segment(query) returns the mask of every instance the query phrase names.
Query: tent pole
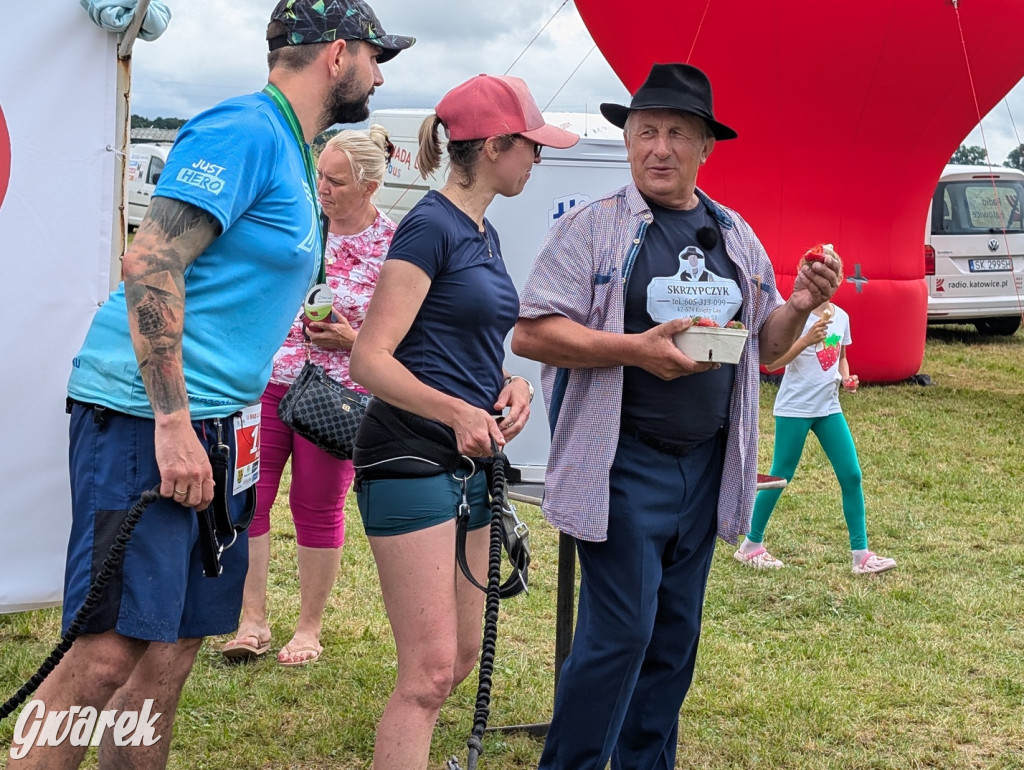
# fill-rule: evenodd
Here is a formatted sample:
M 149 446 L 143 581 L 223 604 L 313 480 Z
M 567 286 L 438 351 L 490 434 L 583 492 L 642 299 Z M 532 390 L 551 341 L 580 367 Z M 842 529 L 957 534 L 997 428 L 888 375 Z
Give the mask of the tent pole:
M 114 216 L 112 224 L 111 256 L 109 278 L 109 288 L 114 289 L 122 278 L 121 261 L 127 245 L 126 169 L 130 150 L 130 114 L 131 63 L 132 49 L 148 10 L 151 0 L 139 0 L 133 19 L 123 34 L 118 46 L 116 112 L 116 137 L 112 149 L 115 155 L 114 194 Z

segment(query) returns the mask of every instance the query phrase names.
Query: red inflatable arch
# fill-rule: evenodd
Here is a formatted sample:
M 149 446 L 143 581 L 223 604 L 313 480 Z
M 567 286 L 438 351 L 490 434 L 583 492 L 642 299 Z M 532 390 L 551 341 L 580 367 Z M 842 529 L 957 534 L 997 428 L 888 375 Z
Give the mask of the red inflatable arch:
M 864 381 L 893 382 L 918 372 L 924 353 L 927 298 L 923 261 L 923 236 L 928 203 L 945 163 L 971 129 L 1024 75 L 1024 45 L 1011 44 L 1007 31 L 1024 29 L 1024 1 L 1015 0 L 877 0 L 870 2 L 803 0 L 645 0 L 627 7 L 611 0 L 575 0 L 598 47 L 631 93 L 642 83 L 653 62 L 687 61 L 706 70 L 714 87 L 716 116 L 739 132 L 738 140 L 720 143 L 700 175 L 700 186 L 750 221 L 772 257 L 784 297 L 792 287 L 797 257 L 816 242 L 832 242 L 845 261 L 847 280 L 835 299 L 853 318 L 852 368 Z

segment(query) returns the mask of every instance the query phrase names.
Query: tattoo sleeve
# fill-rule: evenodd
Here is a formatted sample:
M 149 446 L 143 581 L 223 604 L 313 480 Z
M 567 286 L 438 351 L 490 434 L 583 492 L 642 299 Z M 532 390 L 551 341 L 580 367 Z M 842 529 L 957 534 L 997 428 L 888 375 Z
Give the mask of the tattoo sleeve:
M 182 342 L 185 302 L 184 272 L 220 233 L 219 223 L 208 213 L 193 205 L 167 198 L 159 197 L 153 199 L 146 217 L 125 256 L 123 264 L 125 292 L 131 338 L 148 396 L 155 413 L 167 414 L 187 408 L 188 400 L 182 362 Z

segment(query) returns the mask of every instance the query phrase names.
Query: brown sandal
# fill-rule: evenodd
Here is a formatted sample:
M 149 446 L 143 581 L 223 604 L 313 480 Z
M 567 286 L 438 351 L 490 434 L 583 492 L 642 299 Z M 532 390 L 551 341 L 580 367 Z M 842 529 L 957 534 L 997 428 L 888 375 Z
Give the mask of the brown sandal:
M 246 635 L 234 639 L 226 643 L 220 652 L 225 659 L 234 662 L 248 661 L 263 655 L 269 651 L 271 646 L 271 640 L 269 639 L 262 643 L 256 635 Z

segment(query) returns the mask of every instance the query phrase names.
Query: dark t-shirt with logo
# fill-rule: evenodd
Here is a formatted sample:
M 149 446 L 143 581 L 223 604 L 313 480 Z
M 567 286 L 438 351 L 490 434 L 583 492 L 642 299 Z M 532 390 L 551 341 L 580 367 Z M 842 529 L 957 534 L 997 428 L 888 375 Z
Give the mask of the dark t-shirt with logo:
M 700 311 L 702 301 L 695 296 L 690 304 L 676 296 L 687 292 L 718 293 L 739 298 L 738 274 L 724 247 L 717 222 L 703 202 L 691 210 L 670 210 L 651 204 L 654 221 L 648 228 L 626 288 L 624 330 L 628 334 L 642 333 L 657 325 L 650 312 L 671 288 L 660 288 L 666 282 L 654 280 L 678 276 L 678 281 L 670 281 L 676 286 L 692 284 L 675 290 L 672 317 L 686 317 L 688 306 Z M 712 437 L 727 424 L 729 404 L 736 366 L 727 364 L 718 369 L 665 381 L 638 367 L 624 367 L 623 424 L 659 440 L 675 444 L 693 444 Z M 723 304 L 718 321 L 720 325 L 738 315 L 738 306 Z M 706 244 L 715 241 L 711 249 L 698 243 L 697 231 L 709 227 L 714 234 L 712 238 L 701 238 Z

